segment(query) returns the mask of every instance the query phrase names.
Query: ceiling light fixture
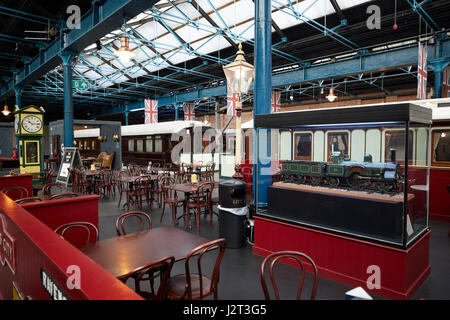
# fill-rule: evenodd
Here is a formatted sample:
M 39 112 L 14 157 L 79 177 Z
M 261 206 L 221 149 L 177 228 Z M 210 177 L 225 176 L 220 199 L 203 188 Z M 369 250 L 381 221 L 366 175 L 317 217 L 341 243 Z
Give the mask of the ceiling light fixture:
M 11 112 L 12 111 L 9 111 L 8 107 L 5 103 L 4 108 L 2 111 L 2 112 L 4 116 L 8 116 Z
M 335 101 L 337 97 L 334 93 L 334 89 L 332 88 L 330 88 L 330 92 L 329 93 L 326 97 L 327 98 L 329 102 L 333 102 Z
M 136 53 L 131 50 L 130 51 L 129 44 L 130 40 L 125 34 L 120 38 L 121 44 L 121 48 L 115 51 L 114 53 L 119 59 L 122 63 L 128 63 L 131 59 L 132 58 L 136 56 Z

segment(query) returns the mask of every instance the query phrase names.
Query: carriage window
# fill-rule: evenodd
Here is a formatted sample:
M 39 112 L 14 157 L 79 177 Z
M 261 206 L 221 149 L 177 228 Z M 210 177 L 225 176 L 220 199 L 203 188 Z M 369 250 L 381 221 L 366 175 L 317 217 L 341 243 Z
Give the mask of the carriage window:
M 339 152 L 347 158 L 348 158 L 349 154 L 348 144 L 349 142 L 349 133 L 347 132 L 329 132 L 327 136 L 328 136 L 328 156 L 329 160 L 331 159 L 331 155 L 335 152 Z
M 128 141 L 128 151 L 130 152 L 134 152 L 134 141 L 135 140 L 131 139 L 129 140 Z
M 84 144 L 83 146 L 83 141 L 82 140 L 78 140 L 77 146 L 78 145 L 80 150 L 83 150 Z
M 89 141 L 87 140 L 85 140 L 84 143 L 85 150 L 90 150 L 90 148 Z
M 450 162 L 450 130 L 446 130 L 448 131 L 434 132 L 433 137 L 433 161 L 440 162 Z
M 385 162 L 391 161 L 391 154 L 390 150 L 395 148 L 395 153 L 396 161 L 403 163 L 405 158 L 405 152 L 404 147 L 405 141 L 405 135 L 403 130 L 398 131 L 385 131 Z M 409 130 L 408 143 L 408 159 L 412 161 L 413 155 L 413 132 Z
M 294 135 L 295 147 L 294 151 L 295 153 L 295 160 L 311 160 L 312 150 L 312 134 L 310 133 L 295 133 Z
M 139 152 L 143 152 L 143 144 L 144 146 L 143 140 L 139 139 L 140 140 L 136 140 L 136 151 Z
M 155 152 L 162 152 L 162 140 L 161 136 L 155 136 Z
M 146 138 L 146 152 L 153 152 L 153 145 L 152 136 L 151 138 L 150 136 Z
M 91 142 L 91 148 L 92 150 L 96 150 L 96 142 L 97 141 L 93 140 Z

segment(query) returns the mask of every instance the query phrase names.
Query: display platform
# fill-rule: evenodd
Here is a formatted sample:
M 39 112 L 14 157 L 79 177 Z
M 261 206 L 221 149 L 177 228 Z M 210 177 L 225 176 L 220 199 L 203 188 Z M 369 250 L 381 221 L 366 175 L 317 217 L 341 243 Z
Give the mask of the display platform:
M 400 249 L 301 226 L 261 217 L 255 215 L 254 240 L 253 253 L 263 256 L 279 251 L 286 250 L 300 251 L 311 257 L 317 266 L 319 276 L 327 278 L 356 287 L 360 286 L 372 294 L 392 299 L 410 299 L 430 273 L 432 269 L 429 265 L 429 231 L 419 237 L 409 249 Z M 304 268 L 311 273 L 312 269 L 307 263 Z
M 361 238 L 367 238 L 400 245 L 403 235 L 402 231 L 403 221 L 403 192 L 395 195 L 350 190 L 346 190 L 317 186 L 313 186 L 279 182 L 268 189 L 268 209 L 263 215 L 288 222 L 298 223 L 307 226 L 323 228 L 329 231 L 333 231 Z M 408 194 L 408 212 L 412 212 L 414 195 Z M 409 236 L 414 233 L 414 227 L 408 218 L 407 231 Z

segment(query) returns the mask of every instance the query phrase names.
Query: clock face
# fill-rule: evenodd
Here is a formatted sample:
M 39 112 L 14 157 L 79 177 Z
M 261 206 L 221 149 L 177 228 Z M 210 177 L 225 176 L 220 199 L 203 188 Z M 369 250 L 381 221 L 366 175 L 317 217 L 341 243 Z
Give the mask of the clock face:
M 22 128 L 26 131 L 30 133 L 35 133 L 40 131 L 42 127 L 42 123 L 40 119 L 37 116 L 31 115 L 24 117 L 22 121 Z

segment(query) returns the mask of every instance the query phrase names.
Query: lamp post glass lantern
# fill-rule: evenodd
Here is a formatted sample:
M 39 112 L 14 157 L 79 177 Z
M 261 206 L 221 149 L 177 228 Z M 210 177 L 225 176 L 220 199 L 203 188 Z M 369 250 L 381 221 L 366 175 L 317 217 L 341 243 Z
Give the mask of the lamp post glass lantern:
M 244 52 L 242 49 L 242 45 L 240 42 L 235 60 L 231 63 L 223 67 L 227 83 L 229 94 L 238 94 L 238 103 L 236 107 L 236 141 L 235 164 L 235 171 L 234 178 L 242 179 L 243 175 L 241 173 L 241 150 L 242 146 L 241 123 L 241 110 L 242 112 L 241 96 L 247 94 L 254 78 L 254 66 L 247 62 L 244 57 Z

